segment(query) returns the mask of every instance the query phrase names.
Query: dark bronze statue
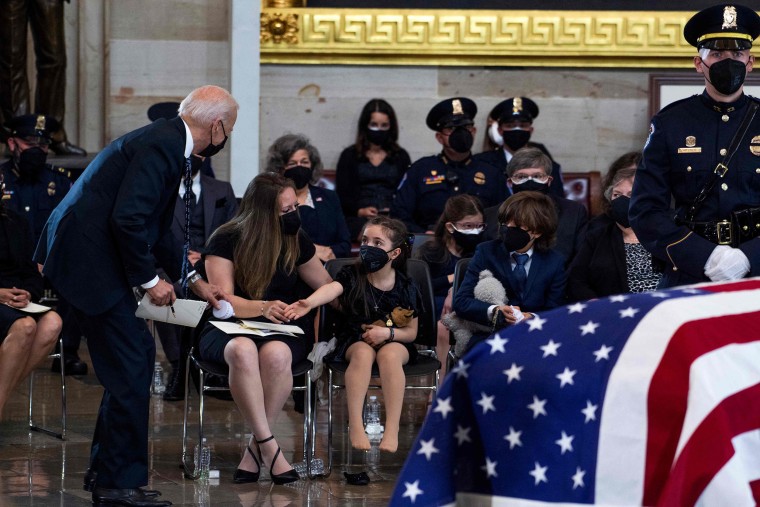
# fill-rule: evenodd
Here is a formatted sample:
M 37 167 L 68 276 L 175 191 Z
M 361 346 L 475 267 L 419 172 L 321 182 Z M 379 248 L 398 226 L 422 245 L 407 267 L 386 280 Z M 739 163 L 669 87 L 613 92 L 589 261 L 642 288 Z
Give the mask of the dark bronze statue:
M 58 121 L 60 129 L 52 134 L 51 150 L 60 155 L 87 155 L 82 148 L 69 143 L 63 125 L 65 107 L 66 65 L 63 0 L 5 0 L 0 11 L 0 115 L 3 126 L 16 116 L 32 113 L 29 82 L 27 74 L 27 25 L 31 28 L 36 60 L 36 88 L 34 104 L 34 112 L 48 115 Z

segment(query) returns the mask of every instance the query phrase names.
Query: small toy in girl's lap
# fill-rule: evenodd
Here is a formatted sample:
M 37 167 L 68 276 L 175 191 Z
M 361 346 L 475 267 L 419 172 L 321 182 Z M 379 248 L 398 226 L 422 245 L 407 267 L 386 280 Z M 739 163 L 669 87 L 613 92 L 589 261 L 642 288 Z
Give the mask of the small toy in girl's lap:
M 368 325 L 366 324 L 362 324 L 362 329 L 365 330 L 371 325 L 376 326 L 392 327 L 401 328 L 405 327 L 414 319 L 414 311 L 410 309 L 407 309 L 397 306 L 392 311 L 390 315 L 386 321 L 379 320 L 379 319 Z

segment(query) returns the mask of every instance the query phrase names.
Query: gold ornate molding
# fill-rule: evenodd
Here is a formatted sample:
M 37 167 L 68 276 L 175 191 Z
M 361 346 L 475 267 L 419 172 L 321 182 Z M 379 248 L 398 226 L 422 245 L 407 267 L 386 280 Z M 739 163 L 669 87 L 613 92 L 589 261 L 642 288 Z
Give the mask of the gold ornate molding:
M 261 63 L 283 64 L 288 63 L 333 64 L 508 66 L 611 67 L 689 67 L 695 51 L 682 37 L 683 26 L 692 14 L 688 12 L 600 11 L 464 11 L 328 9 L 274 9 L 264 8 L 261 17 L 297 15 L 297 32 L 291 44 L 281 44 L 265 34 L 262 20 Z

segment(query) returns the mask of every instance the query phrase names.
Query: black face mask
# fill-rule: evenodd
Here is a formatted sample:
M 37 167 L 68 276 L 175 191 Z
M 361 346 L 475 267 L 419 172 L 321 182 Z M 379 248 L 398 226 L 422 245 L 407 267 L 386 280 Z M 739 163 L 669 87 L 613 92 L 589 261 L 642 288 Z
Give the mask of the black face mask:
M 522 191 L 536 191 L 541 192 L 547 194 L 549 191 L 549 183 L 542 184 L 531 179 L 519 184 L 512 183 L 512 191 L 514 194 L 518 193 Z
M 25 150 L 18 155 L 17 163 L 21 179 L 36 179 L 45 167 L 47 155 L 40 147 L 33 147 Z
M 304 166 L 295 166 L 286 170 L 284 174 L 285 177 L 290 179 L 294 182 L 296 189 L 300 190 L 301 189 L 308 185 L 312 178 L 313 170 L 311 167 Z
M 359 252 L 362 262 L 367 272 L 372 273 L 379 270 L 388 263 L 389 259 L 388 253 L 381 248 L 368 245 L 361 245 Z
M 732 59 L 725 59 L 716 63 L 709 67 L 709 81 L 720 94 L 727 95 L 732 95 L 740 89 L 744 82 L 746 75 L 746 65 L 739 61 Z
M 202 166 L 203 166 L 204 160 L 197 156 L 193 155 L 192 154 L 190 158 L 191 164 L 191 173 L 193 177 L 201 170 Z
M 502 135 L 504 141 L 504 145 L 508 147 L 513 152 L 525 146 L 530 139 L 531 135 L 530 131 L 518 129 L 504 131 Z
M 292 236 L 297 234 L 299 230 L 301 225 L 301 221 L 299 213 L 297 209 L 290 212 L 284 214 L 280 216 L 280 222 L 282 234 L 286 236 Z
M 448 144 L 451 149 L 458 153 L 463 153 L 461 154 L 469 153 L 472 147 L 474 141 L 472 133 L 465 128 L 456 128 L 449 136 Z
M 220 122 L 224 136 L 224 138 L 220 144 L 216 145 L 213 144 L 213 134 L 208 146 L 198 153 L 196 154 L 202 157 L 210 157 L 216 154 L 223 149 L 225 145 L 228 138 L 225 131 L 223 123 L 224 122 Z M 211 130 L 213 133 L 213 125 Z
M 367 138 L 370 143 L 379 146 L 384 146 L 390 138 L 390 130 L 367 130 Z
M 531 240 L 529 233 L 519 227 L 513 227 L 501 225 L 499 231 L 500 238 L 508 252 L 512 252 L 523 249 Z
M 451 233 L 455 242 L 462 250 L 463 255 L 474 251 L 478 244 L 482 242 L 484 238 L 484 234 L 482 231 L 477 234 L 466 234 L 456 230 Z
M 610 213 L 613 219 L 619 224 L 625 228 L 629 228 L 630 224 L 628 214 L 630 202 L 630 198 L 626 196 L 620 196 L 611 201 L 610 208 Z

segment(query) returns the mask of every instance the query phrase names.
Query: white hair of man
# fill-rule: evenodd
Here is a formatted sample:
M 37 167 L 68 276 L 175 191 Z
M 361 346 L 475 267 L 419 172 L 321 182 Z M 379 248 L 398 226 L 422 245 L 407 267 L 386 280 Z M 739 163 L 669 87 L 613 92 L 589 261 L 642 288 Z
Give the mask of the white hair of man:
M 223 88 L 212 85 L 206 85 L 193 90 L 179 105 L 178 113 L 188 124 L 203 125 L 208 125 L 218 119 L 228 122 L 231 117 L 232 111 L 237 112 L 239 105 L 229 92 Z

